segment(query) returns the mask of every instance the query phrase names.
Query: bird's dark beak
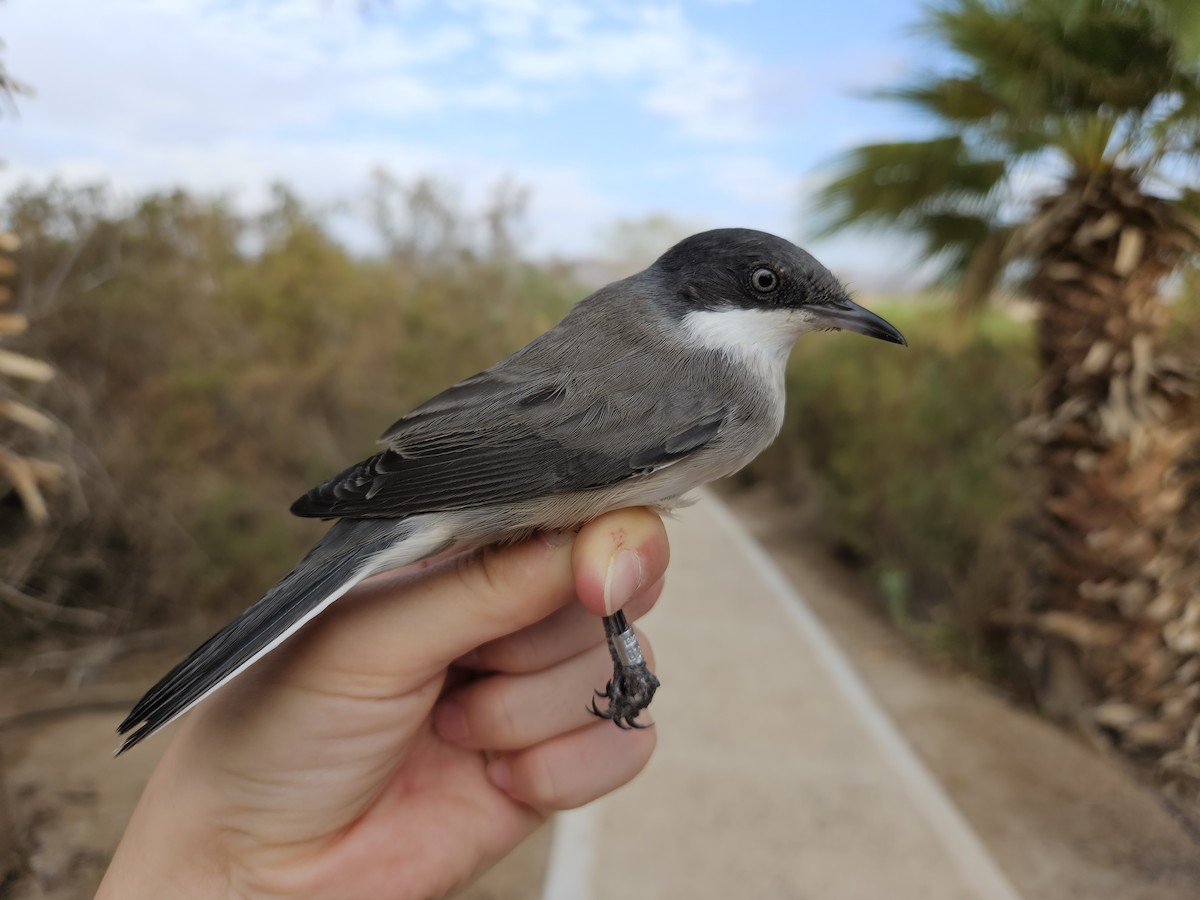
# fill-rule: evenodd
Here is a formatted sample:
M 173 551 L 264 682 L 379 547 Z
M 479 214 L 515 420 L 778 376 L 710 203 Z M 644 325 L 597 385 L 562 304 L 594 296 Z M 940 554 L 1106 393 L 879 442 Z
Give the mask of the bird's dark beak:
M 907 342 L 903 335 L 892 325 L 884 319 L 847 298 L 840 298 L 824 304 L 808 306 L 807 309 L 819 326 L 852 331 L 868 336 L 907 346 Z

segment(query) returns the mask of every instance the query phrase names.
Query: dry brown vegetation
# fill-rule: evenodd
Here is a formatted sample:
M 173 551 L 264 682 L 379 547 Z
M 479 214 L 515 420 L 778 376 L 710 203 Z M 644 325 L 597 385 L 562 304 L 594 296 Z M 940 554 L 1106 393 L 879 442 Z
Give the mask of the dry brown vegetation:
M 280 188 L 271 209 L 260 217 L 240 215 L 225 202 L 177 193 L 150 195 L 123 209 L 103 190 L 53 187 L 16 193 L 5 205 L 5 225 L 19 236 L 15 306 L 34 326 L 20 340 L 20 351 L 53 362 L 60 375 L 39 388 L 33 400 L 64 424 L 57 453 L 71 478 L 50 501 L 49 524 L 32 528 L 15 501 L 0 511 L 2 581 L 29 602 L 0 605 L 1 651 L 27 650 L 36 635 L 65 643 L 196 620 L 215 608 L 235 608 L 280 575 L 322 526 L 288 517 L 286 507 L 304 489 L 373 449 L 371 440 L 407 409 L 434 391 L 506 354 L 559 317 L 572 291 L 565 276 L 526 264 L 513 251 L 523 201 L 520 193 L 502 185 L 486 211 L 472 216 L 457 208 L 448 190 L 431 183 L 400 184 L 381 174 L 367 219 L 384 249 L 372 259 L 356 258 L 331 238 L 321 217 Z

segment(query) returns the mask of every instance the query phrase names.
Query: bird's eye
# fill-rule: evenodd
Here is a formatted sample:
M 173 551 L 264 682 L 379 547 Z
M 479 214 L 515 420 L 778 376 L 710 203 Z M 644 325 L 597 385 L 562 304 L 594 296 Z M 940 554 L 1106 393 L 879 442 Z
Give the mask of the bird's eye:
M 760 267 L 753 271 L 751 278 L 751 283 L 754 289 L 761 293 L 769 293 L 775 290 L 779 284 L 779 277 L 776 272 L 769 268 L 765 267 Z

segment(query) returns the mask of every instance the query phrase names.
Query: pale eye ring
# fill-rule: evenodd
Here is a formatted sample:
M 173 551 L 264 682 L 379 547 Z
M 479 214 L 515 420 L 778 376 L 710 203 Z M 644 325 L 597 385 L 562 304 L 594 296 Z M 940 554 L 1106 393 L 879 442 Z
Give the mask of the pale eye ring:
M 765 294 L 770 293 L 778 288 L 780 280 L 778 274 L 772 269 L 766 266 L 755 269 L 751 276 L 751 285 L 757 292 Z

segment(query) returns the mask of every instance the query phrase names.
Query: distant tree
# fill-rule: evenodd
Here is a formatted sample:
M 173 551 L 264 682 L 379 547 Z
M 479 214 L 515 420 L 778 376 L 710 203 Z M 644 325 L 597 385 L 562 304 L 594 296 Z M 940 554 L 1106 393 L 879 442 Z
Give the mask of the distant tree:
M 23 94 L 31 94 L 31 87 L 19 81 L 10 74 L 4 61 L 0 58 L 0 92 L 10 111 L 15 110 L 15 96 Z M 0 40 L 0 52 L 4 51 L 6 44 Z
M 1042 372 L 1030 432 L 1041 486 L 1039 546 L 1032 563 L 1032 606 L 1016 618 L 1036 634 L 1024 649 L 1044 672 L 1057 659 L 1087 673 L 1096 700 L 1107 697 L 1138 709 L 1118 730 L 1126 744 L 1156 751 L 1180 773 L 1190 766 L 1200 784 L 1200 581 L 1200 442 L 1194 366 L 1162 352 L 1168 314 L 1160 295 L 1161 282 L 1194 254 L 1197 233 L 1195 176 L 1200 157 L 1200 4 L 1192 0 L 941 0 L 928 7 L 921 29 L 957 53 L 958 67 L 880 94 L 929 114 L 944 130 L 928 140 L 867 145 L 847 152 L 820 198 L 832 228 L 879 226 L 911 232 L 959 285 L 959 301 L 969 309 L 987 295 L 1008 263 L 1020 260 L 1026 288 L 1038 305 L 1037 343 Z M 1039 197 L 1029 185 L 1049 185 Z

